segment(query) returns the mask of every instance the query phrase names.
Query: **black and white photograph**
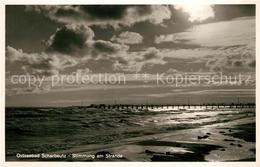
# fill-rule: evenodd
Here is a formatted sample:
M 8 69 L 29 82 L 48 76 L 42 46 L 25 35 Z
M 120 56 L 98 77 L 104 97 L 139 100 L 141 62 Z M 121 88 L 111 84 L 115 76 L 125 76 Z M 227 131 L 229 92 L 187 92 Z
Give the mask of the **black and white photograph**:
M 256 3 L 232 4 L 177 4 L 170 4 L 5 4 L 5 54 L 3 59 L 5 64 L 5 103 L 4 112 L 5 154 L 5 162 L 165 162 L 256 162 L 256 13 Z

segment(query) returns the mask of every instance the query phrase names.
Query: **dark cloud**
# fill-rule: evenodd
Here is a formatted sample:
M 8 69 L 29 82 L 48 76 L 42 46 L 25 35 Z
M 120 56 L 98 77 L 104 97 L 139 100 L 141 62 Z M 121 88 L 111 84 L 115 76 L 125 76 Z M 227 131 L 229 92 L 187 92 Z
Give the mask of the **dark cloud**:
M 171 18 L 171 12 L 168 6 L 158 5 L 151 5 L 147 6 L 141 5 L 136 6 L 132 5 L 126 6 L 128 5 L 91 5 L 69 6 L 64 5 L 62 6 L 28 6 L 27 9 L 29 11 L 37 11 L 38 13 L 42 13 L 47 16 L 51 19 L 56 21 L 60 23 L 73 24 L 84 24 L 90 26 L 90 25 L 109 26 L 116 28 L 123 26 L 130 26 L 136 23 L 141 22 L 147 21 L 154 24 L 162 24 L 164 20 Z
M 72 17 L 74 18 L 81 17 L 81 14 L 74 10 L 74 8 L 68 8 L 70 9 L 65 8 L 61 8 L 59 9 L 55 12 L 55 16 L 58 17 L 66 17 L 64 18 L 68 17 L 68 18 Z
M 105 20 L 118 19 L 122 19 L 125 14 L 126 14 L 126 9 L 130 6 L 124 5 L 81 5 L 83 6 L 79 6 L 79 9 L 88 14 L 95 20 L 96 19 Z
M 109 55 L 117 53 L 124 50 L 128 50 L 129 47 L 126 45 L 115 43 L 109 42 L 111 41 L 98 40 L 94 40 L 94 34 L 92 30 L 88 27 L 81 25 L 67 25 L 62 27 L 57 29 L 57 30 L 50 38 L 46 43 L 47 43 L 47 50 L 46 48 L 47 53 L 57 53 L 67 55 L 73 57 L 98 58 L 98 56 L 109 56 Z
M 109 61 L 113 64 L 118 62 L 118 63 L 126 65 L 127 61 L 122 57 L 120 57 L 122 53 L 124 56 L 130 47 L 126 45 L 103 40 L 93 40 L 94 35 L 93 31 L 88 27 L 84 25 L 67 25 L 60 28 L 58 28 L 56 32 L 52 35 L 46 43 L 47 47 L 46 52 L 42 53 L 51 59 L 58 56 L 58 60 L 68 58 L 76 62 L 77 65 L 89 63 L 94 61 L 101 62 L 105 61 Z M 68 61 L 61 64 L 58 62 L 60 66 L 57 70 L 64 69 L 68 67 L 73 67 Z M 38 67 L 45 62 L 40 61 L 37 65 Z M 35 54 L 36 57 L 40 57 L 43 55 Z M 112 64 L 108 70 L 112 71 Z M 35 68 L 31 65 L 30 66 L 31 68 Z
M 66 54 L 70 54 L 74 52 L 76 50 L 83 49 L 85 45 L 86 41 L 91 39 L 94 37 L 94 33 L 93 32 L 90 28 L 83 26 L 67 26 L 69 25 L 58 28 L 58 29 L 54 35 L 52 35 L 47 43 L 48 46 L 47 51 L 53 51 L 62 53 Z

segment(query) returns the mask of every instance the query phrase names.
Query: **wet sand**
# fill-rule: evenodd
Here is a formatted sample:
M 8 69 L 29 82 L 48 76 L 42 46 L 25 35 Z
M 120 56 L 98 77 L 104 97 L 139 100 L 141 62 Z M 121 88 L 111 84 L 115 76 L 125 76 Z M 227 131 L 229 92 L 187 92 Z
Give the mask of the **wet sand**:
M 143 161 L 214 161 L 255 161 L 255 142 L 244 140 L 244 136 L 250 135 L 250 138 L 255 138 L 253 133 L 248 134 L 247 131 L 242 131 L 237 127 L 251 129 L 255 129 L 253 122 L 254 122 L 254 118 L 244 118 L 239 120 L 223 123 L 218 123 L 210 125 L 206 125 L 199 128 L 180 130 L 170 133 L 150 135 L 123 140 L 115 144 L 103 145 L 104 146 L 96 145 L 88 146 L 65 151 L 67 153 L 77 153 L 85 155 L 93 154 L 95 155 L 100 154 L 109 155 L 123 155 L 123 157 L 86 159 L 78 158 L 80 159 L 70 159 L 67 161 Z M 65 153 L 63 151 L 58 153 Z
M 255 110 L 244 110 L 220 111 L 216 110 L 208 111 L 192 111 L 155 111 L 131 112 L 119 111 L 120 115 L 109 115 L 109 118 L 100 117 L 106 121 L 111 121 L 118 122 L 114 127 L 103 129 L 102 133 L 98 131 L 97 126 L 106 125 L 106 122 L 102 124 L 102 120 L 98 121 L 94 127 L 93 123 L 93 119 L 89 118 L 91 122 L 87 127 L 77 124 L 81 129 L 75 134 L 71 134 L 71 140 L 81 143 L 73 147 L 70 140 L 66 143 L 70 144 L 70 148 L 59 149 L 55 151 L 43 151 L 49 154 L 65 154 L 68 156 L 64 159 L 18 159 L 13 156 L 8 156 L 6 160 L 39 161 L 113 161 L 194 161 L 255 161 Z M 71 115 L 67 118 L 74 125 L 79 122 L 86 121 L 82 113 L 76 122 Z M 86 129 L 95 134 L 100 134 L 95 139 L 95 143 L 89 143 L 91 133 L 87 133 Z M 47 144 L 47 142 L 41 140 L 41 144 Z M 79 135 L 79 139 L 74 137 Z M 20 148 L 16 146 L 16 150 Z

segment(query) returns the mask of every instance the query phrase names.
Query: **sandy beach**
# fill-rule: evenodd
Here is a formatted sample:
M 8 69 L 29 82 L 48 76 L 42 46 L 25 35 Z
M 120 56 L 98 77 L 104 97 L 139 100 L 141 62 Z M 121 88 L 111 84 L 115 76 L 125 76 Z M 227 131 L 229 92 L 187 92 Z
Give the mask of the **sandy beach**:
M 14 113 L 17 109 L 8 112 L 14 112 L 11 119 L 11 114 L 9 119 L 14 121 L 14 117 L 20 116 L 20 120 L 25 120 L 30 118 L 30 124 L 25 125 L 25 122 L 14 129 L 9 126 L 7 148 L 10 154 L 6 156 L 7 160 L 39 161 L 223 161 L 255 161 L 255 113 L 254 109 L 196 109 L 192 109 L 179 110 L 162 108 L 145 110 L 120 110 L 103 111 L 100 114 L 100 109 L 57 108 L 55 109 L 44 109 L 38 111 L 38 117 L 27 114 L 23 110 L 23 116 Z M 63 114 L 63 118 L 58 125 L 67 124 L 67 129 L 60 129 L 54 124 L 45 124 L 41 125 L 44 121 L 44 117 L 50 116 L 46 113 L 54 111 L 67 113 L 70 109 L 70 114 Z M 44 153 L 50 155 L 50 158 L 44 156 L 44 158 L 17 158 L 16 152 L 29 154 Z M 22 141 L 12 140 L 10 137 L 18 134 Z M 53 158 L 53 155 L 66 155 L 66 158 Z M 66 141 L 58 139 L 63 136 L 67 135 Z M 42 123 L 34 122 L 42 116 Z M 29 143 L 35 143 L 35 145 L 25 145 Z M 52 114 L 52 118 L 59 116 Z M 95 123 L 94 118 L 100 120 Z M 85 110 L 92 111 L 87 114 Z M 107 126 L 109 121 L 112 126 Z M 41 131 L 42 138 L 39 137 Z M 31 129 L 30 133 L 28 129 Z
M 254 128 L 254 118 L 247 118 L 225 123 L 219 123 L 211 125 L 207 125 L 199 128 L 193 129 L 178 130 L 174 132 L 165 134 L 151 135 L 124 140 L 114 144 L 99 146 L 86 146 L 79 149 L 74 149 L 63 152 L 57 152 L 60 153 L 77 153 L 82 155 L 86 155 L 111 154 L 111 156 L 115 155 L 115 158 L 94 159 L 97 161 L 105 161 L 103 160 L 112 161 L 223 161 L 255 161 L 255 142 L 253 130 Z M 116 156 L 122 154 L 124 158 L 117 158 Z M 251 133 L 246 130 L 251 128 Z M 92 159 L 84 159 L 88 161 Z

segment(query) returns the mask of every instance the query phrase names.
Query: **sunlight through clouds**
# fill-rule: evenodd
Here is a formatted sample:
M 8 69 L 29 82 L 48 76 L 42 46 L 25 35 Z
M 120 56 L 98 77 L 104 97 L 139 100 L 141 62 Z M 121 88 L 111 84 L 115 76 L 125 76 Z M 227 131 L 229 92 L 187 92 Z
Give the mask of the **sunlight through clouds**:
M 178 10 L 179 9 L 183 11 L 184 12 L 188 13 L 190 17 L 189 16 L 189 21 L 193 22 L 195 21 L 199 21 L 199 22 L 215 16 L 214 12 L 211 6 L 212 5 L 207 5 L 193 4 L 189 5 L 185 4 L 186 5 L 175 5 L 174 8 Z

